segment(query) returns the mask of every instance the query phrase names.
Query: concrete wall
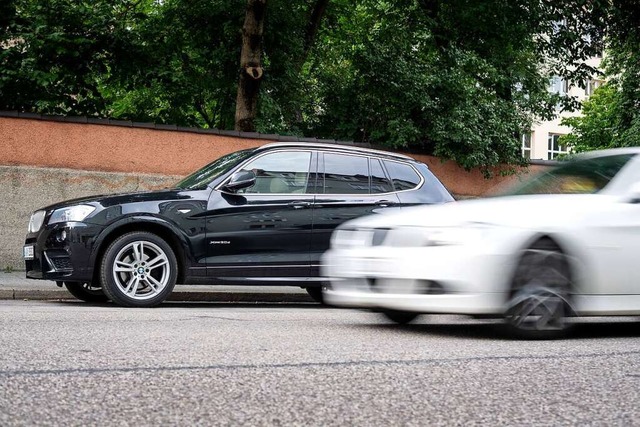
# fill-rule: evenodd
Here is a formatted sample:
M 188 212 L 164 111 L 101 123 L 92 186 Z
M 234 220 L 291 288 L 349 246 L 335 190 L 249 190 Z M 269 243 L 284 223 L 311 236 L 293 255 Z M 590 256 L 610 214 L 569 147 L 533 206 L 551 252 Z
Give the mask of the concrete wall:
M 0 166 L 0 269 L 24 269 L 22 258 L 22 249 L 31 212 L 50 204 L 69 199 L 92 195 L 163 188 L 175 183 L 181 177 L 160 175 L 82 171 L 67 169 L 42 168 L 18 166 Z
M 60 118 L 0 111 L 0 268 L 22 269 L 21 251 L 30 213 L 43 206 L 68 199 L 90 195 L 152 189 L 168 186 L 194 170 L 227 153 L 276 141 L 290 141 L 296 139 L 286 136 L 253 134 L 195 129 L 179 129 L 174 126 L 163 126 L 81 118 Z M 488 181 L 478 170 L 466 172 L 453 162 L 443 162 L 431 156 L 411 155 L 419 160 L 425 162 L 457 198 L 477 197 L 491 193 L 520 179 L 525 175 L 546 166 L 533 165 L 518 176 L 498 176 Z

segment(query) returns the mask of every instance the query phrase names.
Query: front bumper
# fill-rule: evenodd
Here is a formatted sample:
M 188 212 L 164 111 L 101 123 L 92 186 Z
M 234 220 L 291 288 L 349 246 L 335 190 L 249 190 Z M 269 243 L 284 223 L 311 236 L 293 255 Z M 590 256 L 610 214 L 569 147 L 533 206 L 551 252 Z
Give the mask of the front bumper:
M 507 254 L 492 253 L 465 246 L 415 247 L 387 247 L 379 246 L 348 249 L 333 249 L 324 254 L 322 272 L 331 279 L 331 288 L 324 292 L 325 300 L 330 305 L 376 309 L 389 309 L 425 313 L 475 314 L 502 314 L 507 297 L 508 282 L 512 269 L 512 257 Z
M 38 232 L 28 234 L 25 240 L 25 246 L 33 246 L 33 259 L 25 259 L 26 277 L 32 279 L 78 281 L 92 281 L 94 268 L 90 260 L 96 237 L 103 228 L 94 225 L 78 222 L 69 222 L 43 226 Z
M 330 305 L 355 308 L 382 309 L 390 309 L 402 311 L 409 311 L 418 313 L 451 314 L 486 315 L 503 313 L 504 308 L 504 294 L 472 294 L 428 295 L 400 294 L 391 293 L 381 294 L 361 290 L 329 289 L 323 292 L 324 302 Z

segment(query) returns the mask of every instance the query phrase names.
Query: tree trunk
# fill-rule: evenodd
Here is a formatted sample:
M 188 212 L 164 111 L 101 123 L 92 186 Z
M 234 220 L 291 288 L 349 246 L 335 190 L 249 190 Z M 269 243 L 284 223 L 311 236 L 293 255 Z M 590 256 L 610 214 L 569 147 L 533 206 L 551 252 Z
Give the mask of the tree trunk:
M 303 62 L 305 61 L 315 41 L 322 20 L 330 0 L 317 0 L 311 11 L 306 31 L 304 42 Z
M 255 132 L 255 119 L 257 115 L 257 104 L 260 84 L 263 76 L 263 69 L 261 65 L 262 39 L 266 6 L 266 0 L 248 0 L 247 3 L 245 19 L 242 31 L 242 46 L 240 62 L 240 72 L 236 104 L 235 125 L 235 130 L 249 132 Z

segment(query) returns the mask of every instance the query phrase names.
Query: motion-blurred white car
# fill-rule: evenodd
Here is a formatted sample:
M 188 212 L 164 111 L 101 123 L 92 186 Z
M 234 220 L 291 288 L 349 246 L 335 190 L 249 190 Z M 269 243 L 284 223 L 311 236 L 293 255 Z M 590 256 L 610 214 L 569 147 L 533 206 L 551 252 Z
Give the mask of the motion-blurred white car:
M 324 291 L 325 302 L 332 305 L 365 308 L 384 313 L 390 319 L 399 323 L 409 322 L 421 313 L 440 313 L 503 316 L 511 331 L 524 338 L 553 338 L 562 335 L 572 323 L 567 317 L 598 315 L 640 315 L 640 148 L 598 151 L 580 155 L 522 184 L 506 196 L 403 209 L 394 214 L 368 216 L 346 223 L 334 232 L 330 249 L 323 257 L 323 274 L 331 279 L 331 286 Z

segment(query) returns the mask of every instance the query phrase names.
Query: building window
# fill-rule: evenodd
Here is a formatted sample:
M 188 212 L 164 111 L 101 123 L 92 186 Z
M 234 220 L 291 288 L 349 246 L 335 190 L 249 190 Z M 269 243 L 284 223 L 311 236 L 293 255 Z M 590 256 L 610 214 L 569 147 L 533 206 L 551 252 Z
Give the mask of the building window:
M 553 76 L 550 80 L 550 85 L 549 92 L 561 95 L 566 95 L 569 90 L 569 84 L 567 80 L 563 79 L 559 76 Z
M 587 84 L 585 89 L 585 93 L 587 96 L 591 96 L 597 88 L 601 86 L 603 84 L 603 80 L 590 79 L 592 80 L 587 81 Z
M 559 138 L 563 135 L 559 134 L 549 133 L 548 138 L 548 152 L 547 159 L 552 160 L 558 157 L 559 155 L 568 153 L 568 150 L 566 144 L 559 144 Z
M 532 135 L 531 133 L 527 133 L 522 135 L 521 139 L 522 145 L 521 143 L 522 156 L 526 159 L 531 159 L 531 145 Z

